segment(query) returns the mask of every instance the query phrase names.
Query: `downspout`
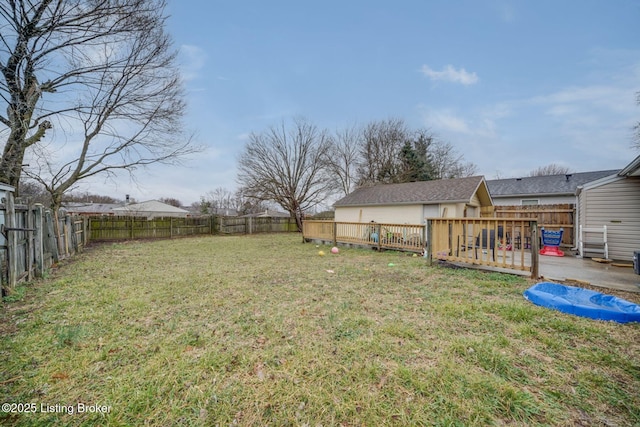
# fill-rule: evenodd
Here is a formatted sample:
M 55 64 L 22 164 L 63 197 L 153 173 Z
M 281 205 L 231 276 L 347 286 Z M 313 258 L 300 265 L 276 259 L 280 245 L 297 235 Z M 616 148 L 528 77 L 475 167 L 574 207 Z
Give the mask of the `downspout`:
M 575 211 L 573 229 L 573 235 L 574 247 L 570 249 L 573 251 L 578 251 L 579 228 L 581 212 L 580 208 L 579 197 L 583 189 L 583 186 L 578 186 L 576 190 L 575 201 Z

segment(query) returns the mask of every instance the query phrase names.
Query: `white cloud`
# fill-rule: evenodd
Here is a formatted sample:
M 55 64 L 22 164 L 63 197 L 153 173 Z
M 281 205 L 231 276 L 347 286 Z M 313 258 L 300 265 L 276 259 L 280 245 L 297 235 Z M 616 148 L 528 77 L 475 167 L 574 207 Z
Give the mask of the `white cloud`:
M 495 105 L 497 106 L 488 107 L 478 112 L 468 112 L 462 115 L 448 108 L 438 109 L 419 107 L 424 120 L 425 125 L 444 135 L 454 134 L 458 134 L 467 138 L 490 138 L 495 136 L 497 131 L 497 126 L 496 121 L 508 116 L 510 113 L 509 109 L 504 105 Z
M 456 70 L 452 65 L 448 65 L 441 71 L 432 70 L 428 65 L 422 65 L 421 71 L 424 75 L 432 80 L 440 80 L 467 85 L 471 85 L 476 83 L 480 80 L 475 72 L 468 72 L 463 68 Z
M 204 67 L 206 62 L 207 56 L 206 52 L 200 47 L 192 45 L 181 45 L 179 50 L 180 54 L 179 56 L 180 60 L 180 67 L 182 75 L 185 81 L 193 80 L 199 77 L 201 71 Z
M 451 132 L 469 134 L 470 130 L 466 121 L 462 118 L 455 115 L 450 110 L 431 110 L 426 113 L 427 123 L 434 128 L 440 130 L 447 132 Z

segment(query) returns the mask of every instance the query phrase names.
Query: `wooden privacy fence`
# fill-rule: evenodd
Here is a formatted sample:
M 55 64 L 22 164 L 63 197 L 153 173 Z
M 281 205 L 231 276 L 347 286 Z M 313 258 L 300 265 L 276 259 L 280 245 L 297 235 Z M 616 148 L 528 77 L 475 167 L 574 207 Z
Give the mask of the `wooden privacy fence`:
M 491 218 L 476 219 L 468 218 L 428 218 L 427 227 L 428 242 L 427 249 L 427 257 L 431 259 L 439 259 L 459 263 L 465 263 L 493 268 L 530 272 L 533 277 L 539 277 L 538 251 L 539 241 L 537 223 L 527 219 L 501 218 L 503 219 Z
M 283 217 L 229 217 L 217 216 L 215 222 L 215 232 L 223 234 L 249 234 L 262 233 L 285 232 L 295 232 L 299 231 L 296 223 L 295 218 Z
M 293 232 L 297 231 L 296 219 L 273 217 L 231 217 L 215 216 L 182 218 L 174 217 L 151 218 L 128 216 L 98 216 L 89 218 L 91 241 L 142 239 L 168 238 L 197 235 L 214 234 L 246 234 L 284 232 Z
M 317 240 L 339 244 L 353 244 L 378 248 L 419 252 L 425 251 L 425 257 L 430 261 L 436 259 L 494 269 L 500 269 L 509 272 L 528 272 L 534 277 L 538 277 L 538 249 L 539 243 L 537 223 L 528 219 L 504 218 L 433 218 L 428 220 L 426 225 L 342 222 L 307 220 L 303 222 L 303 236 L 305 240 Z
M 575 214 L 575 204 L 552 204 L 554 205 L 506 206 L 494 206 L 482 208 L 481 213 L 482 217 L 509 218 L 514 218 L 532 220 L 536 220 L 538 227 L 554 231 L 564 229 L 563 237 L 561 245 L 567 247 L 576 247 Z
M 171 217 L 167 217 L 147 219 L 146 217 L 126 216 L 98 216 L 89 218 L 90 240 L 95 241 L 167 238 L 205 234 L 213 234 L 213 224 L 212 217 L 181 218 Z
M 4 204 L 0 205 L 0 276 L 0 281 L 3 295 L 10 293 L 19 282 L 31 280 L 35 277 L 41 277 L 46 269 L 56 262 L 81 251 L 88 242 L 88 222 L 86 218 L 67 216 L 57 219 L 59 232 L 56 236 L 54 224 L 55 218 L 50 210 L 44 209 L 42 205 L 27 206 L 14 204 L 14 199 L 12 193 L 7 193 Z
M 331 221 L 305 220 L 303 225 L 303 238 L 311 240 L 321 240 L 336 243 L 372 246 L 381 249 L 391 249 L 418 252 L 422 251 L 425 241 L 425 225 L 374 223 L 338 222 Z

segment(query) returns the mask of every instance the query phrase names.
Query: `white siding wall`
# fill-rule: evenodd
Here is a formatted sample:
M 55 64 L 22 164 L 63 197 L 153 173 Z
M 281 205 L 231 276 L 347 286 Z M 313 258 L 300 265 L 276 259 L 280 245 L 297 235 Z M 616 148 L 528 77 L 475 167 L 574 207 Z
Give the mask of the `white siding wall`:
M 580 214 L 579 223 L 587 227 L 600 227 L 606 224 L 607 228 L 609 250 L 609 258 L 617 260 L 632 261 L 634 251 L 640 251 L 640 177 L 630 177 L 605 184 L 598 187 L 585 189 L 580 196 L 579 210 Z
M 335 212 L 335 222 L 367 222 L 374 221 L 380 223 L 409 224 L 423 224 L 423 205 L 396 205 L 394 206 L 372 206 L 350 207 L 336 207 Z

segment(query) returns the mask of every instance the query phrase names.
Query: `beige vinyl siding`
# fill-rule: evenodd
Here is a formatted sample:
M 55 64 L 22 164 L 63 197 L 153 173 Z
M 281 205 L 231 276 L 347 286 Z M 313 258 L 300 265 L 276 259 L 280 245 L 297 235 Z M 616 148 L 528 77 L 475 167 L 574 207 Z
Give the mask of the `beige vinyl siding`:
M 633 260 L 633 251 L 640 251 L 640 178 L 630 177 L 617 180 L 592 188 L 585 189 L 580 196 L 580 223 L 587 227 L 596 227 L 607 226 L 609 253 L 610 259 L 629 261 Z
M 538 200 L 538 204 L 542 205 L 555 204 L 571 204 L 576 203 L 576 197 L 572 195 L 547 196 L 535 195 L 530 195 L 528 196 L 506 197 L 494 197 L 493 200 L 494 205 L 499 206 L 518 206 L 522 205 L 522 200 L 529 200 L 533 199 Z
M 374 221 L 380 223 L 407 224 L 423 224 L 422 216 L 423 210 L 422 205 L 389 205 L 387 206 L 360 206 L 336 207 L 335 212 L 335 222 L 369 222 Z

